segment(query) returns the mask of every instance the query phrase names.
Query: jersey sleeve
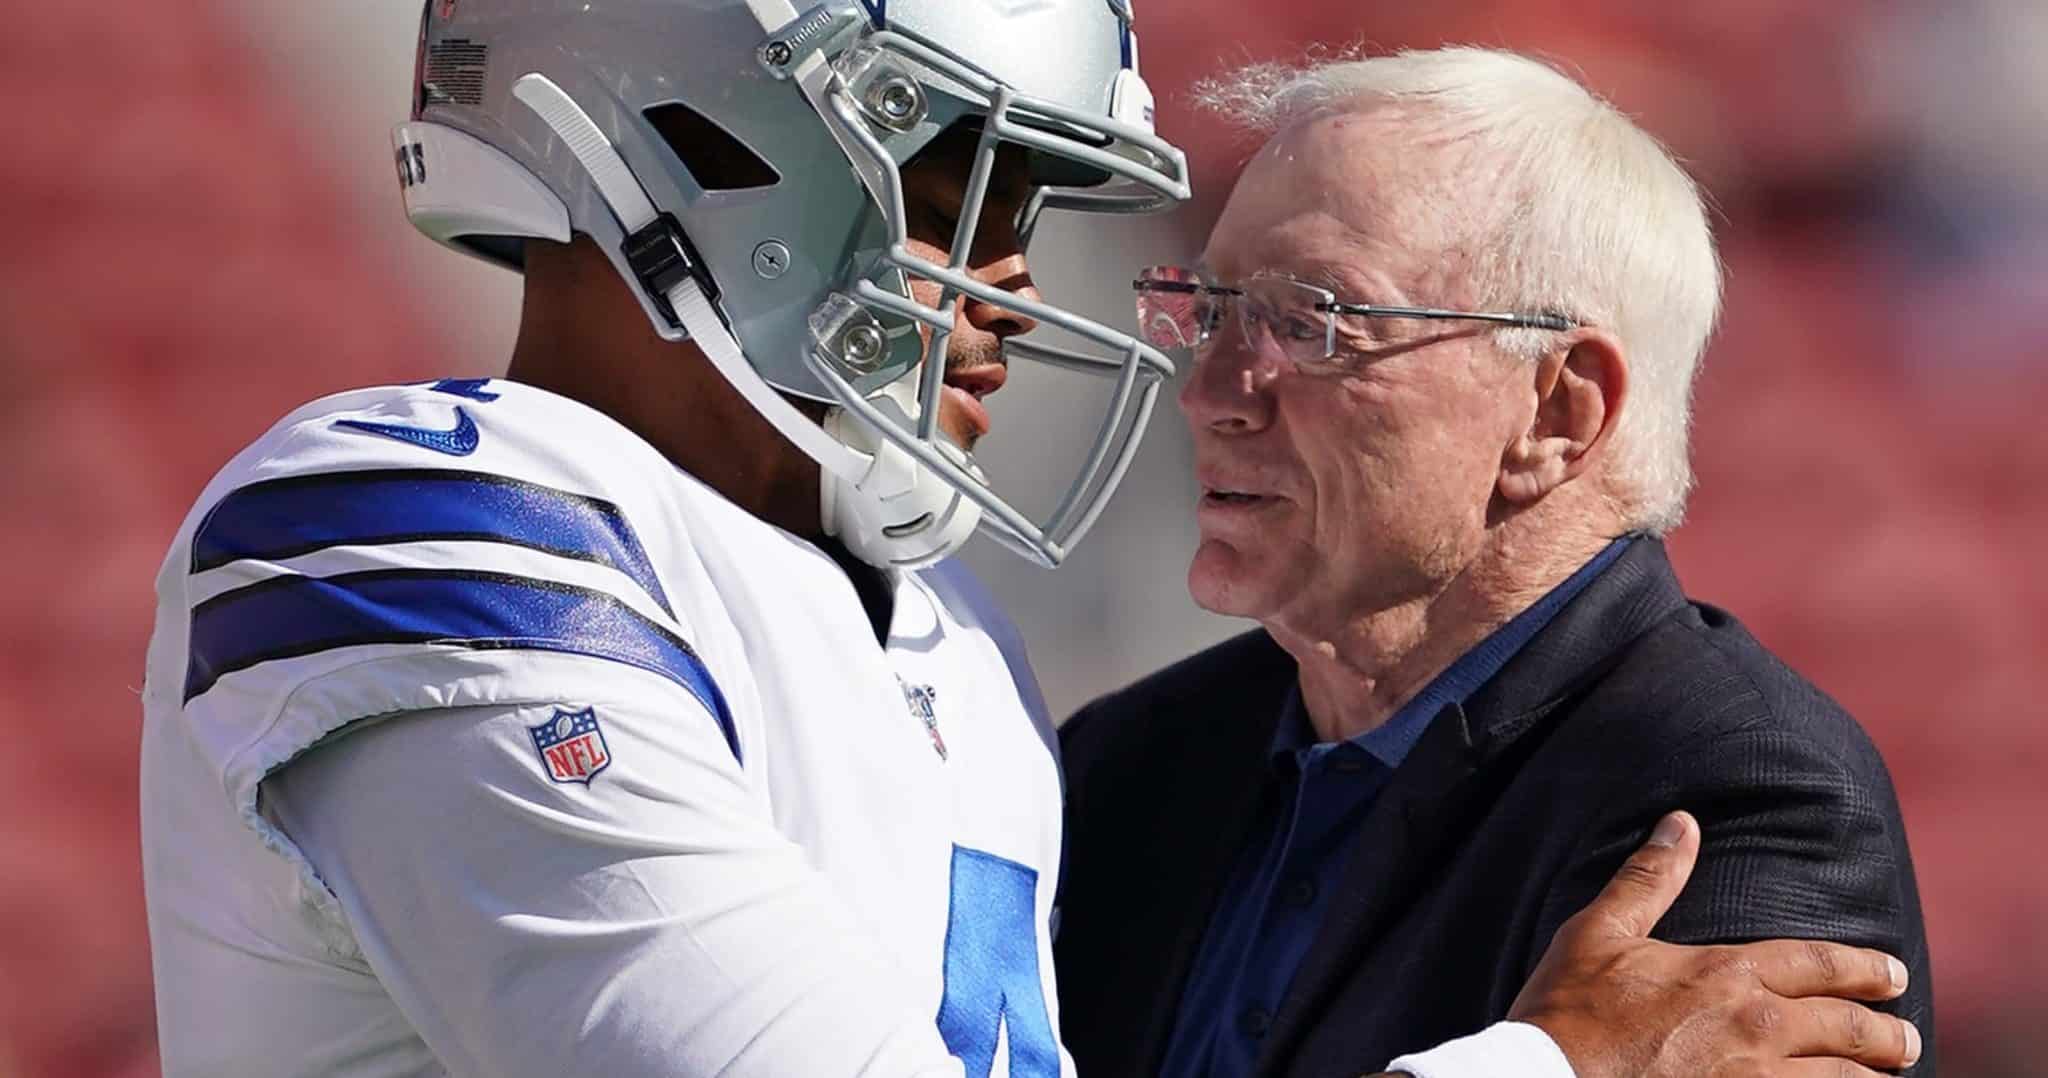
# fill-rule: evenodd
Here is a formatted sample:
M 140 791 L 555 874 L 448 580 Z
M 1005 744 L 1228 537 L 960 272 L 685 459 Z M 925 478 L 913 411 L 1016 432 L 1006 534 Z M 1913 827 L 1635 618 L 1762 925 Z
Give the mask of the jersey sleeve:
M 691 620 L 700 614 L 654 566 L 688 540 L 685 522 L 649 498 L 650 451 L 601 418 L 542 407 L 530 390 L 463 385 L 367 390 L 308 406 L 249 449 L 211 487 L 158 587 L 184 615 L 171 623 L 183 667 L 153 691 L 174 696 L 186 727 L 243 817 L 262 832 L 254 806 L 257 784 L 300 752 L 370 717 L 437 708 L 535 704 L 631 673 L 664 680 L 701 703 L 736 758 L 744 747 Z
M 1553 1040 L 1542 1029 L 1520 1022 L 1499 1022 L 1481 1032 L 1446 1043 L 1428 1051 L 1397 1058 L 1388 1065 L 1387 1073 L 1420 1078 L 1574 1078 L 1574 1069 Z
M 426 710 L 359 727 L 284 767 L 262 786 L 267 814 L 300 850 L 338 905 L 368 964 L 450 1074 L 518 1078 L 578 1074 L 633 1076 L 959 1075 L 929 1015 L 918 1011 L 896 965 L 846 914 L 827 884 L 752 800 L 718 726 L 687 693 L 625 702 L 570 700 L 542 706 Z M 570 737 L 583 741 L 583 751 L 549 759 Z
M 778 828 L 722 688 L 750 701 L 747 667 L 716 594 L 692 574 L 691 515 L 674 495 L 673 467 L 611 420 L 521 386 L 494 382 L 368 389 L 308 405 L 246 450 L 209 486 L 164 567 L 149 692 L 250 828 L 301 872 L 339 969 L 356 976 L 363 963 L 450 1075 L 959 1075 L 903 971 Z

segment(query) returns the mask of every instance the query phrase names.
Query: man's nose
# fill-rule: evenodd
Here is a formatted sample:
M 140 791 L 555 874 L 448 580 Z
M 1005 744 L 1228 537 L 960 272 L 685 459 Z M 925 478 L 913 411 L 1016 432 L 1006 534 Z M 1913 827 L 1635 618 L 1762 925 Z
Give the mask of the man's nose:
M 1282 361 L 1269 350 L 1247 348 L 1242 334 L 1226 326 L 1198 350 L 1177 398 L 1191 430 L 1230 434 L 1254 433 L 1270 425 L 1273 412 L 1272 385 L 1281 372 Z

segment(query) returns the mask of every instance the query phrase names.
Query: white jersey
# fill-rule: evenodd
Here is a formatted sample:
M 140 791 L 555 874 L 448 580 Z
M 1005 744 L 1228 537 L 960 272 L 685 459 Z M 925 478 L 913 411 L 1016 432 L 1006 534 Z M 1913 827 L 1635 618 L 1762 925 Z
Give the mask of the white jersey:
M 895 619 L 882 646 L 848 579 L 826 554 L 730 504 L 603 414 L 530 387 L 494 379 L 366 390 L 323 399 L 289 416 L 230 463 L 200 497 L 163 566 L 146 682 L 142 769 L 145 872 L 165 1075 L 388 1075 L 1071 1076 L 1058 1036 L 1048 925 L 1060 854 L 1060 792 L 1053 732 L 1013 634 L 958 569 L 892 575 Z

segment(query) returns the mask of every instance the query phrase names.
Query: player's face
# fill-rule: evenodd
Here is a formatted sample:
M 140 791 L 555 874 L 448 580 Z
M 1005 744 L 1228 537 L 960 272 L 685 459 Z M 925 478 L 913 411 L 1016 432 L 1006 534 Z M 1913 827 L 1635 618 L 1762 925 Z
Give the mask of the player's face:
M 1036 323 L 1018 313 L 961 296 L 953 331 L 947 341 L 945 383 L 938 426 L 957 444 L 969 451 L 991 427 L 982 399 L 1002 387 L 1007 375 L 1002 340 L 1031 330 Z M 944 266 L 947 262 L 980 132 L 958 127 L 937 139 L 903 170 L 908 245 L 916 255 Z M 998 155 L 966 271 L 979 282 L 1030 298 L 1038 299 L 1015 228 L 1018 214 L 1032 193 L 1025 158 L 1020 148 L 1005 145 Z M 942 294 L 939 284 L 914 277 L 910 285 L 917 301 L 936 307 Z

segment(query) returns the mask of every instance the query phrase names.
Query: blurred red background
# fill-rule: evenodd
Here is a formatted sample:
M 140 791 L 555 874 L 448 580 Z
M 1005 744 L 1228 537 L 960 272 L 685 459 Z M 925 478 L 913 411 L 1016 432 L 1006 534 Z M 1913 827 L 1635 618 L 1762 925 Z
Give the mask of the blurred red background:
M 1197 237 L 1248 147 L 1192 116 L 1181 97 L 1191 79 L 1234 60 L 1295 56 L 1311 41 L 1393 47 L 1468 40 L 1531 50 L 1564 64 L 1668 141 L 1711 189 L 1731 283 L 1727 317 L 1700 388 L 1696 449 L 1701 488 L 1673 548 L 1692 592 L 1728 608 L 1862 719 L 1890 761 L 1904 801 L 1933 943 L 1944 1054 L 1956 1075 L 2044 1074 L 2033 974 L 2048 964 L 2048 861 L 2038 855 L 2048 748 L 2048 573 L 2039 564 L 2048 513 L 2048 192 L 2031 171 L 2045 106 L 1989 54 L 2048 45 L 2032 3 L 1926 6 L 1859 0 L 1652 5 L 1628 0 L 1503 0 L 1426 5 L 1318 0 L 1253 6 L 1230 0 L 1154 0 L 1140 4 L 1145 66 L 1162 100 L 1162 129 L 1195 153 L 1206 202 L 1176 227 Z M 326 172 L 318 128 L 250 54 L 232 9 L 199 5 L 17 5 L 0 43 L 1 368 L 7 376 L 0 474 L 8 515 L 0 669 L 7 751 L 0 837 L 0 1077 L 154 1075 L 152 1003 L 135 822 L 139 686 L 158 561 L 179 518 L 212 471 L 287 408 L 348 385 L 443 375 L 446 328 L 352 227 L 345 184 Z

